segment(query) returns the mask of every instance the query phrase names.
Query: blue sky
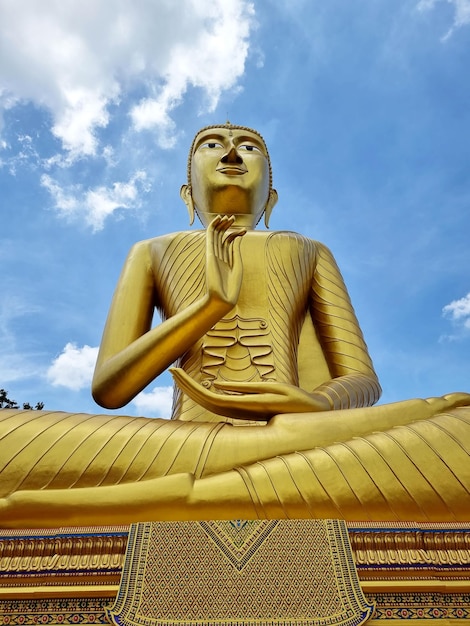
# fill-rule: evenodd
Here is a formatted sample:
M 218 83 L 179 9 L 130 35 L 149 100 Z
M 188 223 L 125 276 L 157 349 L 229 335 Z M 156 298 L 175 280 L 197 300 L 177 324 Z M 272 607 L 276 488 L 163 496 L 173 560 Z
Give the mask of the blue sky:
M 178 192 L 185 180 L 187 151 L 198 128 L 227 120 L 259 129 L 269 146 L 279 200 L 271 220 L 271 229 L 295 230 L 329 245 L 340 265 L 384 390 L 382 402 L 470 390 L 470 0 L 288 0 L 223 0 L 141 0 L 131 3 L 124 0 L 0 0 L 0 210 L 1 218 L 0 383 L 17 401 L 45 401 L 46 408 L 78 412 L 100 412 L 89 392 L 91 373 L 112 293 L 128 250 L 135 241 L 188 227 L 186 211 Z M 171 379 L 166 373 L 121 412 L 154 416 L 168 414 Z

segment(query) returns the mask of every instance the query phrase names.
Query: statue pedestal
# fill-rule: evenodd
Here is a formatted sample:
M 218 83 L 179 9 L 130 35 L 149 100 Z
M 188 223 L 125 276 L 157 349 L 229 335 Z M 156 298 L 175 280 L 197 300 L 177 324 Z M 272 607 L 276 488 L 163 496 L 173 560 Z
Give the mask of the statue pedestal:
M 91 527 L 48 530 L 0 530 L 0 624 L 85 624 L 108 623 L 104 608 L 113 604 L 118 592 L 129 531 L 129 527 Z M 376 603 L 375 613 L 368 623 L 377 626 L 385 621 L 437 619 L 446 624 L 470 624 L 470 526 L 466 524 L 384 523 L 350 522 L 347 527 L 361 587 L 369 603 Z
M 372 617 L 373 605 L 368 604 L 361 590 L 350 546 L 346 524 L 338 520 L 301 519 L 297 520 L 239 520 L 233 521 L 151 522 L 132 525 L 117 600 L 107 614 L 117 626 L 162 626 L 168 624 L 186 626 L 239 626 L 296 626 L 300 624 L 320 626 L 358 626 Z

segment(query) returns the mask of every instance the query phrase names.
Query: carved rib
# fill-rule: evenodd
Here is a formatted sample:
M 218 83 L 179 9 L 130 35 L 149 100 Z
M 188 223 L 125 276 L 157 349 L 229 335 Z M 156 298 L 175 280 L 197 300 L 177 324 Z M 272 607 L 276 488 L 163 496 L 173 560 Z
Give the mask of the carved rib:
M 291 382 L 298 385 L 297 358 L 297 352 L 300 332 L 305 314 L 305 305 L 312 278 L 315 259 L 315 250 L 313 242 L 299 235 L 292 233 L 281 232 L 272 234 L 266 242 L 266 263 L 268 275 L 269 318 L 273 342 L 276 347 L 275 356 L 279 355 L 275 362 L 277 380 Z

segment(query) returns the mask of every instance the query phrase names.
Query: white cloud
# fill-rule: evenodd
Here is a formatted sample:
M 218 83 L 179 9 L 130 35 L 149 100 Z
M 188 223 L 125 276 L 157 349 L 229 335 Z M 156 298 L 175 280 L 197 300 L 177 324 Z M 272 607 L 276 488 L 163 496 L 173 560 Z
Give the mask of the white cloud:
M 454 10 L 454 20 L 452 26 L 442 38 L 443 42 L 446 40 L 454 33 L 455 29 L 470 24 L 470 0 L 445 0 L 445 1 L 453 6 Z M 424 11 L 433 9 L 437 3 L 444 0 L 418 0 L 417 9 L 420 11 Z
M 103 228 L 105 220 L 117 210 L 138 209 L 141 205 L 140 193 L 146 193 L 150 190 L 150 186 L 147 182 L 147 177 L 145 171 L 139 170 L 126 182 L 115 182 L 110 187 L 100 186 L 86 191 L 79 185 L 74 185 L 64 189 L 51 176 L 44 174 L 41 178 L 41 185 L 48 190 L 55 202 L 55 208 L 61 216 L 72 220 L 81 218 L 96 232 Z
M 252 6 L 246 3 L 234 2 L 217 3 L 203 2 L 193 7 L 197 19 L 192 37 L 187 41 L 178 41 L 172 48 L 165 73 L 167 82 L 155 97 L 145 98 L 131 110 L 131 116 L 136 129 L 156 128 L 159 132 L 159 142 L 164 147 L 171 146 L 174 141 L 174 123 L 168 115 L 180 102 L 189 85 L 200 87 L 205 91 L 207 98 L 206 109 L 210 111 L 215 109 L 222 91 L 234 87 L 238 78 L 242 75 L 248 51 L 248 40 L 251 24 Z
M 48 381 L 54 386 L 62 386 L 75 391 L 85 388 L 90 386 L 97 357 L 98 351 L 98 347 L 92 347 L 85 345 L 79 349 L 76 344 L 68 342 L 64 348 L 61 354 L 55 358 L 51 366 L 48 368 L 46 376 Z
M 4 0 L 0 3 L 0 108 L 11 108 L 21 102 L 31 102 L 49 111 L 52 116 L 52 131 L 73 158 L 83 155 L 96 155 L 99 143 L 97 130 L 110 122 L 110 104 L 119 104 L 124 94 L 135 88 L 144 94 L 141 101 L 130 112 L 135 129 L 155 129 L 161 145 L 170 146 L 174 140 L 174 124 L 170 116 L 190 86 L 202 89 L 205 110 L 213 110 L 224 90 L 233 89 L 243 72 L 248 52 L 250 32 L 253 26 L 254 7 L 248 0 L 188 0 L 157 2 L 150 0 L 131 2 L 127 0 L 43 0 L 39 3 Z
M 75 391 L 90 388 L 99 348 L 86 345 L 79 347 L 74 343 L 68 342 L 61 353 L 56 357 L 48 369 L 46 375 L 48 382 L 54 386 L 61 386 Z M 171 414 L 173 394 L 173 387 L 156 387 L 148 392 L 142 392 L 136 396 L 132 402 L 139 414 L 149 417 L 156 417 L 169 418 Z
M 173 387 L 170 386 L 166 387 L 156 387 L 149 392 L 140 392 L 132 402 L 140 414 L 149 417 L 156 417 L 169 418 L 171 414 L 173 395 Z
M 460 299 L 453 301 L 447 305 L 442 308 L 443 315 L 458 323 L 463 324 L 464 327 L 470 330 L 470 292 L 467 295 Z
M 15 156 L 10 156 L 4 160 L 0 160 L 0 167 L 7 166 L 10 174 L 14 176 L 16 175 L 18 170 L 26 166 L 34 170 L 41 164 L 41 159 L 35 145 L 35 138 L 26 134 L 18 134 L 14 140 L 16 151 Z M 6 150 L 12 147 L 5 141 L 0 139 L 0 150 Z

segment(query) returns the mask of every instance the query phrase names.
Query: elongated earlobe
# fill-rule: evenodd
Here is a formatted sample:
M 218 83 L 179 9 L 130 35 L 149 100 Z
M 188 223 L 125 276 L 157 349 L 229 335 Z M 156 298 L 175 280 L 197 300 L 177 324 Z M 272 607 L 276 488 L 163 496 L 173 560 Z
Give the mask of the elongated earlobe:
M 180 196 L 186 205 L 188 211 L 190 222 L 190 227 L 194 223 L 194 219 L 195 215 L 194 205 L 192 197 L 191 187 L 185 184 L 181 186 L 180 192 Z
M 271 215 L 273 209 L 278 200 L 278 195 L 276 189 L 271 189 L 264 213 L 264 220 L 266 228 L 269 228 L 269 222 Z

